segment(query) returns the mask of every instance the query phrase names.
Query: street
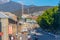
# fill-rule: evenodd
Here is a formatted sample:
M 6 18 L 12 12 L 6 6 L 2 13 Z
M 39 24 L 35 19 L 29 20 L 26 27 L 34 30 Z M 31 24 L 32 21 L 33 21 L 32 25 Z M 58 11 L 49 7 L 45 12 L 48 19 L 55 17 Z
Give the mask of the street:
M 46 32 L 43 31 L 39 29 L 35 31 L 39 33 L 32 35 L 32 39 L 35 40 L 60 40 L 60 35 L 56 35 Z M 40 34 L 40 35 L 37 34 L 41 33 Z

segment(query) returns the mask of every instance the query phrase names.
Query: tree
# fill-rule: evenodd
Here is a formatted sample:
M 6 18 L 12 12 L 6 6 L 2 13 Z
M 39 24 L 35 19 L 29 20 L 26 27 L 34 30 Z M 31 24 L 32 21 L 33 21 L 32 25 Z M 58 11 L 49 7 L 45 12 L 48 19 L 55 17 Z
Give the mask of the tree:
M 58 9 L 54 15 L 53 14 L 54 19 L 53 26 L 54 26 L 56 31 L 59 32 L 60 32 L 60 2 L 58 8 Z
M 42 16 L 38 16 L 37 21 L 37 22 L 40 26 L 41 28 L 48 31 L 55 32 L 60 31 L 60 2 L 58 7 L 56 6 L 45 11 L 44 12 Z

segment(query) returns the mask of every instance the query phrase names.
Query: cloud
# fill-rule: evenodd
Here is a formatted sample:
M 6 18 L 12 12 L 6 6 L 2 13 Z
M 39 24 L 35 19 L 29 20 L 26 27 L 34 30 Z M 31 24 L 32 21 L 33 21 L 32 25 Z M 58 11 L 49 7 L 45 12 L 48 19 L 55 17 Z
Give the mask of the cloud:
M 10 1 L 11 0 L 0 0 L 0 4 L 6 3 Z

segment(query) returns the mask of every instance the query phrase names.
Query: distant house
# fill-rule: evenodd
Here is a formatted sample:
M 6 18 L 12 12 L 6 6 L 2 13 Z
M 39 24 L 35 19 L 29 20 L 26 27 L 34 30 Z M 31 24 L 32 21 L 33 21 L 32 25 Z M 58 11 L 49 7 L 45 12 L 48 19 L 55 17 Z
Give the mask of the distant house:
M 42 15 L 44 11 L 36 11 L 38 12 L 34 12 L 29 14 L 24 14 L 23 13 L 22 18 L 29 18 L 35 20 L 37 19 L 39 15 Z
M 7 12 L 0 12 L 0 32 L 4 34 L 0 37 L 1 40 L 8 40 L 8 37 L 11 35 L 16 35 L 16 32 L 17 28 L 16 30 L 17 24 L 17 16 L 11 13 Z
M 30 17 L 31 18 L 35 20 L 37 19 L 39 15 L 41 16 L 42 15 L 44 11 L 36 11 L 38 12 L 33 12 Z
M 39 11 L 32 13 L 32 15 L 37 16 L 42 15 L 44 11 Z

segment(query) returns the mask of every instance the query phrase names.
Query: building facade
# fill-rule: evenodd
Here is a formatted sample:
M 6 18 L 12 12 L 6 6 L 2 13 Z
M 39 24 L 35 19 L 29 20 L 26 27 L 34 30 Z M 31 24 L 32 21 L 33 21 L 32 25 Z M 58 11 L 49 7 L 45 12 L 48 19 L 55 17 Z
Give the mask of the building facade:
M 0 40 L 11 40 L 11 39 L 12 36 L 16 36 L 17 28 L 16 30 L 17 26 L 17 16 L 11 13 L 7 12 L 0 12 Z

